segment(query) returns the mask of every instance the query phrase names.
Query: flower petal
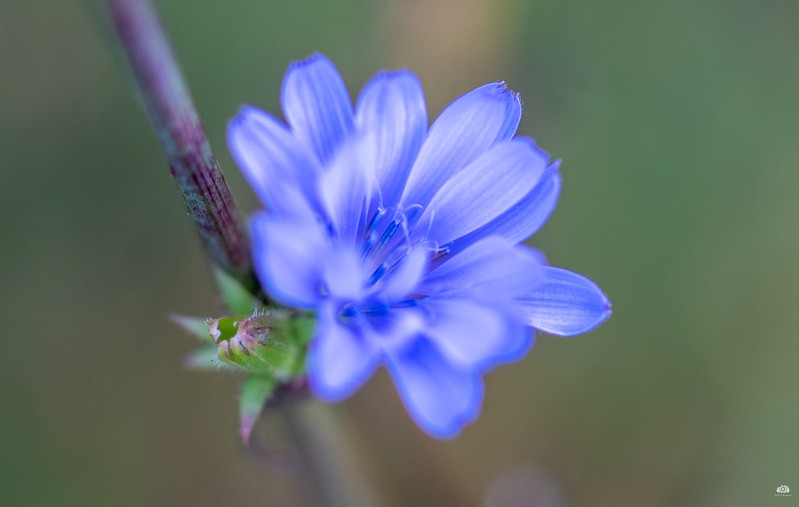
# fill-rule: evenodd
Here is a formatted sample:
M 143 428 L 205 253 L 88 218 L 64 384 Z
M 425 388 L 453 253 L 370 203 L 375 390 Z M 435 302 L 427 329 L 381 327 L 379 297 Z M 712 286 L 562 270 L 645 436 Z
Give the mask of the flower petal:
M 353 129 L 353 115 L 351 102 L 343 80 L 332 62 L 326 57 L 320 54 L 315 54 L 305 60 L 293 63 L 286 72 L 282 87 L 282 105 L 285 116 L 295 135 L 314 151 L 322 163 L 326 163 L 342 141 Z
M 368 275 L 365 271 L 357 252 L 347 247 L 329 249 L 326 255 L 318 260 L 322 267 L 323 290 L 333 298 L 339 300 L 359 300 L 363 293 L 363 283 Z
M 383 279 L 383 285 L 379 287 L 379 294 L 389 303 L 393 303 L 406 298 L 414 291 L 425 272 L 428 265 L 428 253 L 426 248 L 422 247 L 416 247 L 409 251 L 394 271 L 386 274 Z
M 335 309 L 331 306 L 320 311 L 317 323 L 319 329 L 309 348 L 308 365 L 308 375 L 311 388 L 322 399 L 333 402 L 347 398 L 371 376 L 379 363 L 380 356 L 369 340 L 361 334 L 358 328 L 342 325 L 336 318 Z
M 311 308 L 317 305 L 321 299 L 319 289 L 321 280 L 319 259 L 327 249 L 322 231 L 318 231 L 314 223 L 298 223 L 284 221 L 261 212 L 253 215 L 250 221 L 250 227 L 255 268 L 261 282 L 272 296 L 285 304 L 301 308 Z
M 495 235 L 505 237 L 512 243 L 517 243 L 523 241 L 534 234 L 548 219 L 555 207 L 558 199 L 561 185 L 561 178 L 557 171 L 558 162 L 549 167 L 545 174 L 532 190 L 509 209 L 485 225 L 454 241 L 452 247 L 453 253 L 461 250 L 473 242 L 490 235 Z
M 519 120 L 513 120 L 518 104 L 518 97 L 501 83 L 492 83 L 478 88 L 461 97 L 448 106 L 433 124 L 408 177 L 408 182 L 401 200 L 405 207 L 415 204 L 425 205 L 442 184 L 479 156 L 498 140 L 508 139 L 511 124 Z
M 534 328 L 556 335 L 571 336 L 591 330 L 609 317 L 611 312 L 610 301 L 596 284 L 584 276 L 563 269 L 547 266 L 544 269 L 545 282 L 529 293 L 517 299 L 527 323 Z
M 445 262 L 431 270 L 420 285 L 419 290 L 422 294 L 432 295 L 453 292 L 460 293 L 478 291 L 489 295 L 493 298 L 505 298 L 509 301 L 512 297 L 532 292 L 542 281 L 542 271 L 541 258 L 533 249 L 520 245 L 514 246 L 502 238 L 491 236 L 474 243 Z
M 404 350 L 419 337 L 426 324 L 423 312 L 417 307 L 395 307 L 384 313 L 379 311 L 371 315 L 362 314 L 356 318 L 363 324 L 364 333 L 381 351 L 384 356 L 393 354 L 399 350 Z M 375 307 L 381 303 L 374 300 Z
M 318 200 L 315 185 L 320 169 L 318 162 L 308 155 L 307 150 L 291 133 L 285 126 L 269 114 L 252 107 L 243 107 L 237 116 L 229 123 L 227 133 L 229 146 L 232 154 L 245 177 L 262 202 L 273 214 L 285 217 L 311 217 Z
M 496 144 L 481 156 L 441 186 L 431 200 L 420 219 L 419 224 L 431 224 L 426 236 L 435 244 L 443 245 L 468 233 L 496 218 L 525 196 L 539 180 L 547 165 L 547 159 L 543 158 L 532 142 L 523 138 L 516 139 Z
M 433 436 L 440 438 L 451 438 L 457 435 L 463 426 L 474 419 L 478 415 L 483 395 L 482 381 L 478 372 L 453 365 L 427 339 L 419 338 L 409 347 L 398 354 L 388 356 L 387 365 L 399 392 L 410 414 L 421 427 Z
M 375 170 L 383 201 L 382 205 L 386 208 L 396 207 L 409 172 L 425 137 L 428 125 L 425 101 L 421 84 L 412 72 L 405 70 L 392 72 L 380 72 L 365 85 L 360 95 L 356 110 L 357 121 L 361 131 L 377 138 L 377 156 L 375 162 Z
M 483 302 L 457 298 L 428 298 L 423 304 L 428 313 L 426 321 L 425 334 L 432 339 L 444 355 L 452 361 L 465 367 L 478 367 L 483 369 L 499 362 L 509 362 L 520 358 L 529 348 L 532 342 L 532 333 L 528 328 L 511 316 Z
M 359 136 L 347 139 L 333 158 L 329 168 L 319 177 L 318 190 L 322 201 L 322 205 L 330 222 L 339 237 L 349 243 L 353 243 L 361 227 L 365 225 L 367 208 L 375 186 L 374 178 L 375 140 L 373 136 Z
M 511 139 L 516 133 L 521 118 L 522 110 L 520 97 L 517 93 L 511 92 L 509 97 L 505 102 L 505 119 L 502 126 L 500 128 L 495 141 L 498 142 Z

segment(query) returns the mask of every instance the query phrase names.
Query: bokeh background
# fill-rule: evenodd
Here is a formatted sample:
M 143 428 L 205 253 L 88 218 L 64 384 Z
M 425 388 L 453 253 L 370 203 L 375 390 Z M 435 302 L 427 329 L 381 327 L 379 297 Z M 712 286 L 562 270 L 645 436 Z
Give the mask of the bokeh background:
M 712 506 L 799 505 L 799 97 L 799 4 L 794 0 L 612 0 L 317 0 L 238 2 L 171 0 L 159 3 L 211 141 L 242 211 L 251 212 L 257 205 L 226 151 L 225 124 L 243 102 L 279 112 L 279 81 L 289 62 L 320 50 L 336 61 L 353 94 L 378 69 L 408 67 L 421 76 L 432 118 L 453 98 L 485 82 L 504 79 L 525 101 L 521 131 L 563 161 L 564 187 L 557 211 L 531 243 L 545 251 L 551 262 L 588 275 L 604 288 L 614 303 L 614 317 L 590 334 L 569 339 L 542 335 L 527 359 L 489 373 L 483 415 L 454 441 L 435 441 L 413 426 L 384 371 L 335 411 L 348 422 L 366 477 L 389 506 L 509 505 Z M 184 371 L 180 359 L 196 344 L 167 320 L 169 311 L 212 316 L 221 310 L 199 243 L 145 116 L 134 99 L 99 3 L 5 0 L 0 5 L 0 307 L 3 358 L 0 370 L 0 504 L 12 506 L 311 505 L 306 472 L 296 462 L 283 416 L 272 412 L 256 427 L 256 448 L 243 448 L 237 436 L 236 376 Z M 773 496 L 781 483 L 795 489 L 792 497 Z

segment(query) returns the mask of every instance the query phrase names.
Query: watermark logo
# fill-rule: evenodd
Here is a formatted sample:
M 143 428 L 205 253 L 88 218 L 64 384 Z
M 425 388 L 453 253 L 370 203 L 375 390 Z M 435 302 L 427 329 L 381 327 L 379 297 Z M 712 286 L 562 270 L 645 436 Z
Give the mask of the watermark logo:
M 777 487 L 776 490 L 775 496 L 791 496 L 789 486 L 783 484 Z

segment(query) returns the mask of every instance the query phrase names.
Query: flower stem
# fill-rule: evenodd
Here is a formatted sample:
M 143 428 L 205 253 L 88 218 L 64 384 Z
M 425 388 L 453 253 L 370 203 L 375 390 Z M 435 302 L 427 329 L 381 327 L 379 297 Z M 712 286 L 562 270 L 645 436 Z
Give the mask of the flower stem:
M 204 248 L 212 264 L 228 273 L 252 293 L 264 297 L 253 271 L 247 239 L 240 225 L 233 200 L 201 124 L 186 83 L 156 11 L 150 0 L 104 0 L 109 12 L 155 131 L 169 162 L 171 173 L 177 184 L 197 228 Z M 349 435 L 341 436 L 339 423 L 331 413 L 315 401 L 294 399 L 285 408 L 292 432 L 309 473 L 316 482 L 315 489 L 324 505 L 363 507 L 378 505 L 374 493 L 359 475 L 352 448 L 347 444 Z
M 315 399 L 293 399 L 283 407 L 292 434 L 303 460 L 303 464 L 312 479 L 316 505 L 327 507 L 378 507 L 383 504 L 376 490 L 363 475 L 356 457 L 352 431 L 339 414 L 333 413 L 334 407 L 325 406 Z
M 148 115 L 168 159 L 171 173 L 177 184 L 198 231 L 203 246 L 212 264 L 227 272 L 253 293 L 258 293 L 258 283 L 253 273 L 247 238 L 242 230 L 233 200 L 201 124 L 188 88 L 156 11 L 150 0 L 106 0 L 106 4 L 144 101 Z

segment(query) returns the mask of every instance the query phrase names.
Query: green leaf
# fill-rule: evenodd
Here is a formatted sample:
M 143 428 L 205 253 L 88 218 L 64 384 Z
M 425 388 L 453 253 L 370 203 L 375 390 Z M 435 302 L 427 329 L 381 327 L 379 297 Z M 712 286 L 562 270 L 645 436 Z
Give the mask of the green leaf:
M 269 376 L 257 375 L 247 377 L 242 386 L 240 401 L 240 433 L 245 444 L 247 444 L 253 428 L 268 399 L 273 393 L 277 385 L 275 379 Z
M 213 339 L 209 333 L 207 319 L 179 314 L 170 314 L 170 320 L 171 320 L 185 330 L 205 342 L 214 343 Z
M 214 269 L 215 278 L 223 300 L 233 315 L 250 315 L 256 307 L 260 305 L 260 301 L 236 280 L 219 268 Z

